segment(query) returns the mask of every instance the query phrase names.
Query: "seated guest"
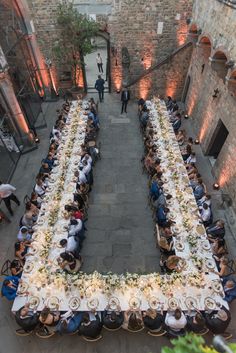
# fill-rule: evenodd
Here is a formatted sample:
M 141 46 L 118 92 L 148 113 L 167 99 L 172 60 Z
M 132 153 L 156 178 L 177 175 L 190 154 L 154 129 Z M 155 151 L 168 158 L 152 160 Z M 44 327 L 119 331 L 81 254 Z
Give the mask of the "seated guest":
M 196 156 L 195 152 L 191 152 L 191 154 L 187 157 L 185 161 L 186 163 L 187 164 L 194 163 L 195 165 L 196 161 Z
M 43 162 L 47 164 L 49 169 L 51 170 L 53 167 L 56 160 L 56 159 L 50 151 L 47 156 L 43 161 Z
M 22 241 L 30 241 L 32 236 L 32 235 L 29 231 L 29 230 L 26 226 L 22 226 L 19 231 L 17 235 L 17 240 L 21 242 Z
M 212 250 L 213 254 L 216 259 L 220 259 L 223 256 L 228 253 L 226 244 L 224 239 L 216 239 L 211 241 L 212 245 Z
M 39 322 L 39 315 L 31 310 L 30 309 L 30 305 L 31 304 L 27 303 L 26 304 L 17 311 L 16 310 L 15 317 L 16 323 L 26 332 L 30 332 L 34 330 L 38 324 Z
M 221 277 L 225 277 L 229 275 L 229 270 L 228 265 L 227 267 L 229 261 L 228 260 L 227 258 L 223 257 L 221 257 L 217 266 L 219 270 L 219 271 L 212 270 L 212 272 L 216 274 Z
M 157 200 L 162 192 L 161 186 L 160 186 L 156 180 L 153 180 L 151 184 L 150 191 L 150 196 L 154 201 Z
M 194 187 L 193 192 L 196 200 L 198 200 L 202 198 L 205 193 L 204 185 L 202 179 L 198 179 L 198 184 Z
M 166 259 L 168 260 L 162 260 L 161 258 L 160 262 L 161 272 L 172 273 L 173 271 L 177 272 L 181 272 L 183 270 L 179 267 L 179 263 L 182 259 L 182 258 L 175 255 L 171 255 Z
M 208 235 L 208 239 L 210 240 L 221 239 L 224 237 L 225 233 L 224 221 L 222 220 L 218 220 L 215 222 L 206 229 Z
M 63 334 L 69 334 L 74 333 L 78 330 L 81 323 L 83 314 L 82 312 L 74 313 L 70 311 L 63 314 L 61 315 L 60 320 L 57 325 L 55 329 L 55 331 L 62 335 Z
M 177 114 L 175 119 L 173 123 L 172 122 L 172 126 L 174 130 L 174 132 L 177 132 L 181 126 L 181 115 L 179 114 Z
M 128 311 L 124 312 L 124 321 L 122 327 L 124 329 L 132 331 L 138 331 L 142 329 L 144 325 L 143 322 L 142 315 L 141 311 L 133 311 L 129 309 Z
M 16 276 L 8 276 L 4 279 L 1 290 L 1 294 L 2 296 L 7 298 L 10 301 L 15 299 L 17 295 L 17 290 L 20 279 Z
M 205 311 L 205 316 L 206 324 L 207 328 L 215 335 L 217 334 L 221 334 L 225 332 L 229 324 L 231 319 L 231 315 L 229 311 L 223 306 L 217 311 L 215 310 L 210 313 L 206 312 Z
M 195 333 L 199 333 L 204 330 L 206 323 L 204 318 L 201 312 L 197 311 L 197 312 L 193 314 L 192 312 L 186 314 L 187 322 L 187 330 Z
M 143 312 L 143 322 L 145 327 L 152 331 L 159 332 L 162 328 L 164 324 L 163 308 L 161 308 L 161 312 L 159 314 L 156 310 L 149 308 L 148 310 Z
M 177 103 L 175 99 L 174 101 L 173 99 L 171 107 L 170 112 L 173 113 L 177 111 L 178 111 L 179 108 Z
M 60 264 L 60 267 L 64 270 L 69 273 L 76 273 L 80 271 L 82 264 L 82 260 L 81 256 L 79 260 L 79 258 L 75 258 L 73 254 L 65 252 L 60 254 L 60 259 L 61 257 L 62 261 Z
M 187 171 L 189 178 L 191 175 L 195 175 L 199 172 L 198 171 L 194 163 L 190 163 L 190 164 L 186 166 Z
M 103 325 L 109 329 L 116 329 L 120 327 L 122 325 L 124 318 L 123 312 L 122 312 L 120 307 L 118 307 L 116 311 L 110 309 L 109 305 L 108 305 L 105 310 L 103 314 Z
M 159 207 L 163 207 L 165 208 L 166 206 L 167 201 L 166 203 L 166 201 L 171 199 L 173 197 L 169 194 L 166 195 L 166 196 L 162 193 L 161 193 L 156 201 L 155 200 L 153 205 L 157 208 Z
M 145 129 L 147 125 L 149 117 L 149 109 L 148 109 L 145 107 L 143 107 L 143 109 L 140 115 L 140 123 L 142 128 Z
M 212 212 L 210 207 L 205 203 L 200 207 L 199 208 L 200 212 L 203 223 L 205 227 L 212 223 Z
M 201 205 L 202 207 L 204 203 L 208 205 L 210 208 L 211 206 L 211 195 L 205 193 L 202 198 L 197 201 L 197 205 L 200 207 Z
M 15 248 L 15 257 L 20 260 L 22 264 L 24 264 L 26 255 L 27 253 L 28 246 L 29 246 L 27 242 L 16 242 L 14 246 Z
M 182 146 L 185 140 L 185 131 L 183 130 L 179 130 L 176 136 L 177 141 L 181 147 L 181 144 Z
M 83 222 L 79 219 L 72 219 L 70 222 L 68 234 L 70 236 L 74 236 L 78 235 L 79 231 L 80 232 L 83 227 Z
M 42 201 L 42 198 L 35 193 L 37 192 L 32 192 L 31 195 L 30 200 L 31 204 L 32 204 L 38 208 L 39 209 L 40 209 Z
M 65 205 L 65 211 L 67 211 L 69 216 L 73 219 L 78 219 L 82 220 L 83 218 L 83 214 L 79 209 L 79 208 L 73 205 Z
M 167 215 L 169 211 L 169 209 L 165 207 L 159 207 L 156 212 L 156 220 L 157 224 L 161 227 L 164 227 L 167 223 L 168 222 Z
M 171 96 L 168 96 L 166 102 L 165 101 L 167 109 L 167 110 L 171 110 L 172 109 L 173 101 Z
M 190 185 L 193 189 L 194 188 L 198 185 L 198 181 L 201 177 L 201 174 L 199 173 L 195 173 L 197 174 L 192 175 L 192 177 L 189 177 L 190 181 Z
M 39 171 L 39 173 L 41 173 L 43 177 L 49 177 L 50 175 L 51 169 L 47 163 L 43 162 L 42 161 L 42 165 Z
M 181 309 L 177 308 L 174 312 L 169 312 L 167 311 L 165 319 L 165 324 L 167 327 L 168 331 L 173 331 L 176 333 L 184 332 L 183 331 L 187 324 L 187 321 L 185 316 Z
M 16 276 L 20 278 L 22 274 L 23 270 L 23 266 L 21 262 L 20 261 L 20 260 L 15 259 L 11 262 L 10 267 L 11 275 L 14 276 Z
M 80 256 L 80 252 L 81 248 L 80 245 L 80 241 L 78 237 L 79 236 L 70 236 L 66 239 L 62 239 L 60 242 L 60 245 L 64 248 L 67 253 L 72 253 L 76 258 L 78 254 L 79 258 Z
M 162 237 L 162 235 L 159 239 L 158 244 L 160 248 L 160 251 L 164 254 L 169 256 L 170 255 L 174 255 L 175 253 L 174 248 L 174 244 L 172 236 L 168 237 Z
M 29 229 L 31 229 L 35 224 L 37 220 L 38 215 L 34 213 L 34 212 L 31 207 L 30 204 L 26 204 L 26 210 L 22 218 L 21 219 L 21 225 L 27 227 Z
M 96 312 L 94 313 L 95 317 L 94 321 L 90 319 L 90 316 L 88 312 L 85 312 L 83 315 L 81 324 L 79 328 L 79 333 L 83 336 L 93 339 L 99 337 L 102 329 L 102 323 L 100 317 Z
M 183 160 L 186 161 L 189 157 L 190 155 L 191 157 L 192 150 L 192 146 L 189 144 L 187 144 L 184 149 L 183 149 L 181 153 L 182 155 Z M 193 165 L 192 164 L 193 162 L 191 162 L 187 164 Z
M 169 222 L 167 222 L 165 226 L 160 228 L 159 231 L 160 229 L 160 236 L 163 237 L 169 238 L 170 237 L 173 235 L 171 228 L 171 223 Z
M 223 286 L 225 294 L 224 300 L 230 303 L 236 298 L 236 282 L 233 280 L 225 278 L 224 280 L 223 278 Z
M 37 195 L 41 197 L 45 194 L 46 190 L 46 185 L 44 184 L 42 179 L 37 179 L 36 182 L 36 186 L 35 184 L 34 190 Z
M 44 307 L 40 314 L 39 319 L 39 320 L 43 325 L 53 327 L 57 325 L 60 319 L 60 313 L 59 311 L 53 312 L 52 313 L 48 307 Z
M 75 173 L 76 178 L 77 176 L 77 184 L 79 185 L 83 183 L 85 184 L 87 183 L 87 179 L 86 176 L 82 170 L 77 171 Z

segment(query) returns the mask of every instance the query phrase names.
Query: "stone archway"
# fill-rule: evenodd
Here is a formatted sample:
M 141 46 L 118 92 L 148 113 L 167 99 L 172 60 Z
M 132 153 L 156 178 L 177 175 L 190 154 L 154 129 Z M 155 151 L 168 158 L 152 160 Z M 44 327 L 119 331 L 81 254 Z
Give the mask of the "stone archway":
M 108 32 L 100 30 L 95 37 L 96 39 L 97 37 L 97 42 L 104 42 L 106 49 L 107 50 L 104 50 L 105 61 L 103 57 L 103 68 L 104 74 L 103 78 L 106 80 L 107 87 L 106 87 L 109 93 L 111 92 L 111 84 L 110 63 L 110 37 Z M 83 73 L 85 85 L 85 90 L 87 91 L 93 89 L 94 84 L 95 83 L 91 82 L 91 78 L 90 75 L 86 69 L 86 65 L 85 65 L 85 69 Z M 97 77 L 94 71 L 94 82 Z M 94 67 L 96 67 L 96 62 L 94 57 Z M 86 56 L 84 59 L 86 64 Z M 92 65 L 92 63 L 89 64 Z M 99 48 L 98 51 L 99 53 Z
M 228 69 L 228 68 L 226 64 L 228 60 L 226 55 L 223 51 L 219 50 L 218 49 L 212 57 L 210 57 L 211 65 L 212 69 L 216 72 L 219 78 L 223 80 L 224 83 L 227 75 Z

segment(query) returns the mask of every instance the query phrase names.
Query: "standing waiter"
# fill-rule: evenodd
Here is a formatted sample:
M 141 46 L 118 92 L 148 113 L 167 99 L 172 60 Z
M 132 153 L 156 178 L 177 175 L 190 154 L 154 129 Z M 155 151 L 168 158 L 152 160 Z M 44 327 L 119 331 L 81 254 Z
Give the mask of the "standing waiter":
M 122 106 L 121 113 L 122 115 L 123 111 L 126 113 L 127 113 L 127 106 L 128 102 L 130 99 L 130 93 L 129 91 L 125 86 L 122 90 L 121 96 Z

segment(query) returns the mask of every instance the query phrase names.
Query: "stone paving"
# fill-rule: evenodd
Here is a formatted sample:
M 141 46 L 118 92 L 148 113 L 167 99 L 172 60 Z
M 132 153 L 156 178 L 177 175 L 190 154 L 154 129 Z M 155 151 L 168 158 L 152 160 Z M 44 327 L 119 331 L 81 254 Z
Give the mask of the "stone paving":
M 102 160 L 97 163 L 94 172 L 94 186 L 90 198 L 89 219 L 87 223 L 88 230 L 82 253 L 84 260 L 84 269 L 87 273 L 96 269 L 102 272 L 110 270 L 120 273 L 127 270 L 132 271 L 148 272 L 158 270 L 159 252 L 155 246 L 155 240 L 153 236 L 153 224 L 150 210 L 147 205 L 147 178 L 142 173 L 140 161 L 143 151 L 142 143 L 137 120 L 137 108 L 136 103 L 129 103 L 127 115 L 120 116 L 120 95 L 106 95 L 104 103 L 99 106 L 99 114 L 101 118 L 101 130 L 98 137 L 102 145 L 101 150 Z M 156 338 L 148 336 L 144 331 L 138 334 L 130 333 L 121 330 L 115 333 L 103 332 L 103 339 L 96 343 L 87 343 L 77 336 L 57 336 L 45 341 L 34 336 L 25 337 L 17 337 L 14 332 L 16 325 L 13 316 L 10 311 L 11 304 L 3 298 L 0 302 L 1 315 L 0 320 L 0 353 L 60 353 L 64 352 L 103 353 L 111 352 L 116 353 L 156 353 L 161 351 L 161 346 L 169 344 L 169 340 L 164 337 Z M 41 141 L 39 149 L 21 158 L 11 183 L 17 187 L 17 194 L 22 201 L 25 194 L 30 192 L 42 158 L 47 151 L 49 134 L 56 115 L 56 109 L 62 102 L 50 104 L 47 111 L 48 130 L 39 130 Z M 13 244 L 15 240 L 20 217 L 23 213 L 23 206 L 15 209 L 15 215 L 11 224 L 0 224 L 1 246 L 0 250 L 1 264 L 7 258 L 12 258 Z M 201 167 L 211 183 L 210 170 L 202 157 L 199 146 L 197 151 Z M 231 306 L 232 312 L 235 312 L 236 303 Z M 234 317 L 231 326 L 231 331 L 235 325 Z

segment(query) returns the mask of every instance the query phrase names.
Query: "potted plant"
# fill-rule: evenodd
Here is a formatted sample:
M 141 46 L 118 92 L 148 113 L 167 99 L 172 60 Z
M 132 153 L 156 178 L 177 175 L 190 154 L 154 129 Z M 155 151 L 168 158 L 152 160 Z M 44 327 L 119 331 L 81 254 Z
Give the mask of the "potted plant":
M 58 33 L 53 50 L 56 60 L 62 65 L 70 67 L 73 86 L 71 90 L 72 94 L 76 95 L 80 92 L 86 89 L 85 69 L 84 56 L 92 52 L 93 46 L 91 42 L 92 37 L 96 36 L 99 28 L 97 23 L 86 15 L 80 13 L 74 8 L 72 3 L 63 3 L 58 6 L 57 17 Z

